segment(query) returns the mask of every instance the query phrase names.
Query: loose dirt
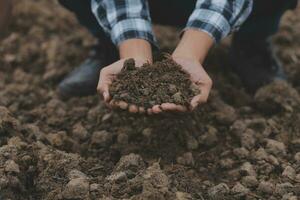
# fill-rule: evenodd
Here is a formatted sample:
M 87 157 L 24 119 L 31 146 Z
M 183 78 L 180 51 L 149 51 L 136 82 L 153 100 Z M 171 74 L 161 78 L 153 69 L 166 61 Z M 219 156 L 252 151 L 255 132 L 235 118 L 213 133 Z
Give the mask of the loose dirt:
M 193 97 L 200 93 L 196 85 L 191 83 L 190 75 L 185 72 L 180 65 L 169 59 L 151 64 L 145 64 L 141 67 L 136 67 L 133 59 L 125 61 L 122 71 L 117 76 L 110 88 L 110 94 L 115 101 L 124 101 L 128 103 L 147 108 L 151 108 L 155 105 L 160 105 L 163 103 L 173 103 L 179 105 L 188 106 Z
M 229 69 L 230 65 L 227 59 L 230 40 L 225 40 L 220 47 L 213 49 L 205 65 L 214 82 L 214 88 L 207 103 L 193 113 L 160 115 L 154 116 L 135 115 L 108 110 L 98 96 L 71 99 L 67 101 L 60 100 L 56 93 L 57 84 L 72 68 L 84 60 L 89 48 L 94 42 L 92 37 L 78 24 L 73 16 L 58 5 L 57 1 L 31 0 L 14 1 L 16 6 L 13 21 L 6 35 L 0 43 L 0 199 L 23 200 L 37 200 L 86 199 L 98 200 L 145 199 L 179 200 L 200 199 L 293 200 L 300 198 L 300 86 L 299 81 L 300 67 L 300 11 L 290 12 L 284 18 L 279 32 L 274 39 L 275 49 L 284 65 L 289 78 L 287 82 L 277 81 L 262 88 L 253 97 L 245 92 L 240 82 Z M 169 27 L 154 26 L 164 51 L 169 51 L 175 46 L 180 31 Z

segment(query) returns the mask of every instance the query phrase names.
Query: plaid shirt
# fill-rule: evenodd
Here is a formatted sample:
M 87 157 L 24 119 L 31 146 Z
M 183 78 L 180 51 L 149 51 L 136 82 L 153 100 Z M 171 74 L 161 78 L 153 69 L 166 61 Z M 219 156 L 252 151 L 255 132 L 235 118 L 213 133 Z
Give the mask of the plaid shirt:
M 153 33 L 151 25 L 151 20 L 149 10 L 149 6 L 147 0 L 92 0 L 92 10 L 102 28 L 111 38 L 114 44 L 118 45 L 125 40 L 135 38 L 144 39 L 157 46 L 156 40 Z M 252 0 L 197 0 L 196 6 L 194 10 L 191 14 L 187 23 L 185 30 L 191 28 L 198 29 L 207 33 L 217 42 L 239 28 L 249 15 L 252 8 Z

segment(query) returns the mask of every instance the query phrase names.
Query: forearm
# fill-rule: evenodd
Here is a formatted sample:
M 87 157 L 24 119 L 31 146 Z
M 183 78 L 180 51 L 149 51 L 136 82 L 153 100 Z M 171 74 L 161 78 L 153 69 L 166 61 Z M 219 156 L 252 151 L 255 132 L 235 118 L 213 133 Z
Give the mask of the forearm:
M 1 33 L 7 24 L 9 20 L 9 18 L 11 14 L 12 5 L 11 4 L 11 0 L 0 0 L 0 33 Z
M 151 45 L 148 41 L 141 39 L 128 39 L 130 40 L 126 40 L 119 45 L 119 50 L 120 58 L 123 59 L 128 58 L 132 58 L 144 60 L 149 62 L 152 63 L 152 52 Z
M 214 39 L 206 33 L 199 30 L 193 29 L 187 29 L 184 33 L 177 47 L 171 56 L 176 57 L 180 57 L 197 60 L 202 64 L 204 61 L 210 49 L 213 45 L 214 43 Z

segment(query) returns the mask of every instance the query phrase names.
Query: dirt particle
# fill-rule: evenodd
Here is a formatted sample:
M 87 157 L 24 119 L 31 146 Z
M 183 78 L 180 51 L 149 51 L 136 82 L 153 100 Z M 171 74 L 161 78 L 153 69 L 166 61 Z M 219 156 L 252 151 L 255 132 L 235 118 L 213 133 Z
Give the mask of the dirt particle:
M 267 161 L 271 164 L 276 166 L 280 166 L 278 165 L 280 164 L 278 160 L 275 156 L 271 155 L 269 157 L 268 155 Z
M 186 141 L 186 145 L 188 150 L 195 150 L 197 149 L 199 145 L 197 140 L 193 137 L 192 136 L 188 136 Z
M 271 139 L 267 139 L 266 150 L 268 152 L 276 156 L 285 156 L 286 154 L 286 148 L 284 144 L 284 143 Z
M 105 147 L 111 144 L 112 140 L 112 134 L 104 130 L 102 131 L 97 131 L 93 133 L 91 139 L 91 143 L 90 141 L 91 146 L 96 147 Z
M 161 169 L 159 164 L 158 163 L 154 163 L 154 164 L 147 168 L 142 176 L 144 180 L 143 181 L 143 187 L 141 195 L 139 195 L 139 199 L 145 199 L 149 200 L 154 199 L 176 199 L 175 194 L 169 191 L 169 180 L 167 176 Z
M 275 187 L 273 183 L 266 181 L 261 181 L 259 184 L 257 190 L 258 188 L 258 192 L 259 191 L 266 194 L 272 194 L 274 191 Z
M 244 185 L 248 187 L 253 188 L 258 186 L 258 181 L 256 177 L 254 176 L 244 176 L 242 179 L 243 186 Z
M 284 111 L 289 112 L 293 112 L 293 108 L 300 104 L 300 98 L 298 92 L 287 83 L 287 82 L 279 80 L 277 80 L 272 83 L 261 88 L 256 92 L 255 96 L 255 100 L 256 104 L 260 111 L 261 111 L 267 114 L 276 114 L 276 113 Z
M 233 135 L 239 138 L 240 138 L 242 134 L 243 134 L 247 127 L 247 125 L 244 121 L 240 120 L 237 120 L 237 122 L 236 120 L 230 128 L 231 131 Z
M 200 94 L 202 92 L 199 90 L 199 86 L 194 83 L 192 83 L 190 87 L 191 90 L 195 96 Z
M 239 159 L 243 159 L 248 157 L 249 156 L 249 152 L 246 148 L 242 147 L 240 148 L 235 148 L 233 151 L 233 152 Z
M 34 140 L 40 141 L 44 141 L 46 140 L 45 135 L 46 134 L 42 132 L 39 127 L 34 124 L 27 124 L 23 126 L 22 131 L 24 131 L 28 136 L 26 137 L 31 138 Z
M 179 104 L 181 104 L 183 100 L 183 97 L 181 92 L 176 92 L 178 93 L 175 93 L 172 97 L 174 101 L 174 103 Z
M 12 116 L 10 112 L 6 107 L 0 106 L 0 133 L 4 133 L 5 131 L 13 133 L 14 132 L 20 129 L 20 125 L 18 120 L 17 120 Z
M 247 175 L 256 177 L 257 175 L 255 170 L 254 169 L 253 165 L 249 162 L 245 162 L 240 168 L 240 172 L 241 174 L 246 176 Z
M 78 123 L 77 123 L 73 126 L 72 131 L 72 133 L 73 137 L 79 140 L 85 140 L 88 136 L 88 132 L 85 127 L 84 128 L 81 122 L 80 122 Z
M 300 164 L 300 152 L 297 152 L 294 156 L 295 161 Z
M 68 182 L 62 194 L 64 198 L 69 199 L 83 199 L 87 198 L 87 197 L 89 193 L 89 184 L 88 180 L 81 178 L 75 178 L 77 179 L 73 179 Z
M 289 193 L 284 195 L 283 194 L 282 200 L 298 200 L 297 195 L 296 197 L 293 193 Z
M 221 159 L 220 162 L 220 167 L 224 169 L 231 169 L 233 166 L 234 162 L 231 158 L 227 158 L 225 159 Z
M 0 180 L 0 188 L 6 188 L 8 186 L 9 182 L 9 180 L 5 177 L 1 177 Z
M 88 177 L 82 172 L 78 170 L 74 169 L 75 170 L 72 170 L 69 172 L 68 177 L 70 179 L 75 179 L 79 178 L 84 179 L 88 179 Z
M 195 162 L 193 156 L 191 152 L 186 152 L 188 153 L 185 153 L 181 156 L 177 158 L 177 163 L 180 164 L 188 166 L 194 166 Z
M 154 163 L 152 166 L 148 167 L 143 176 L 146 182 L 151 183 L 151 185 L 156 187 L 159 188 L 167 188 L 169 184 L 169 182 L 168 178 L 162 171 L 160 167 L 159 163 Z
M 221 124 L 227 125 L 230 126 L 237 118 L 238 117 L 234 108 L 231 106 L 227 104 L 220 99 L 216 99 L 213 103 L 212 101 L 212 106 L 217 110 L 214 114 L 216 118 L 217 121 Z
M 229 187 L 225 183 L 221 183 L 217 185 L 212 187 L 208 190 L 208 194 L 211 199 L 215 199 L 218 200 L 224 199 L 224 195 L 225 197 L 230 191 Z
M 244 186 L 240 183 L 238 183 L 240 182 L 236 183 L 232 189 L 231 190 L 231 191 L 235 197 L 239 197 L 240 198 L 246 196 L 250 191 L 249 189 Z
M 282 176 L 291 180 L 294 180 L 296 175 L 296 173 L 295 169 L 290 166 L 286 166 L 288 167 L 285 167 L 284 171 L 282 172 Z
M 57 133 L 51 133 L 46 135 L 46 137 L 49 143 L 53 146 L 58 147 L 62 147 L 64 144 L 64 142 L 67 137 L 67 136 L 66 132 L 62 131 L 61 131 Z
M 173 84 L 169 84 L 169 91 L 172 95 L 173 94 L 177 93 L 177 86 Z
M 96 183 L 94 183 L 90 185 L 90 192 L 94 192 L 98 190 L 100 187 L 100 185 Z
M 300 174 L 297 174 L 295 178 L 296 183 L 297 182 L 300 182 Z
M 20 169 L 18 164 L 13 160 L 8 160 L 7 162 L 6 160 L 5 167 L 5 172 L 12 173 L 16 173 L 16 174 L 20 173 Z
M 264 148 L 260 147 L 258 150 L 253 153 L 252 158 L 256 160 L 267 160 L 269 155 L 265 150 Z
M 113 113 L 111 112 L 112 113 L 108 113 L 104 114 L 101 120 L 102 122 L 106 122 L 112 118 L 113 117 Z
M 248 149 L 252 149 L 255 145 L 256 144 L 256 140 L 254 136 L 255 135 L 254 131 L 250 129 L 246 129 L 246 131 L 242 134 L 240 139 L 242 147 L 244 147 Z
M 150 128 L 145 128 L 142 132 L 143 135 L 148 138 L 150 137 L 152 133 L 152 129 Z
M 208 131 L 198 137 L 198 140 L 201 145 L 208 146 L 208 147 L 213 146 L 218 142 L 217 131 L 218 130 L 211 126 L 209 126 L 208 129 Z
M 135 60 L 133 59 L 127 59 L 124 63 L 123 71 L 124 69 L 124 71 L 129 70 L 127 71 L 134 70 L 136 69 L 135 64 Z
M 287 182 L 283 183 L 280 183 L 276 184 L 275 191 L 276 194 L 278 194 L 282 196 L 288 193 L 292 192 L 292 191 L 294 187 L 291 183 Z
M 127 134 L 120 134 L 117 136 L 117 140 L 118 144 L 123 145 L 127 145 L 128 143 L 128 139 L 129 141 L 128 136 Z
M 107 177 L 105 178 L 109 181 L 118 182 L 122 182 L 127 180 L 127 174 L 124 172 L 116 172 Z
M 193 197 L 189 194 L 184 192 L 176 192 L 176 200 L 191 200 L 192 198 Z
M 135 173 L 139 170 L 143 169 L 145 168 L 145 164 L 141 156 L 136 154 L 131 153 L 131 154 L 121 157 L 120 161 L 117 164 L 114 170 L 115 172 L 128 171 L 128 170 Z

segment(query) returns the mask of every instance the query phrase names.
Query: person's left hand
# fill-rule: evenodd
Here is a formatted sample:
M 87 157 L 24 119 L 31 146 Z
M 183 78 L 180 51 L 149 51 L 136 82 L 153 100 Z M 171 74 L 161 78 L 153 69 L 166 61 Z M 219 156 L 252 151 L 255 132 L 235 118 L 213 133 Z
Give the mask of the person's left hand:
M 197 85 L 200 91 L 200 94 L 192 98 L 190 105 L 188 108 L 184 106 L 180 105 L 177 105 L 173 103 L 164 103 L 160 105 L 154 105 L 151 109 L 147 109 L 149 114 L 156 113 L 154 114 L 160 113 L 166 111 L 170 111 L 185 112 L 189 110 L 191 111 L 195 109 L 199 104 L 202 104 L 206 102 L 208 98 L 212 85 L 212 81 L 198 60 L 193 59 L 189 58 L 177 57 L 173 57 L 173 60 L 177 63 L 182 66 L 183 70 L 190 74 L 191 80 L 195 85 Z

